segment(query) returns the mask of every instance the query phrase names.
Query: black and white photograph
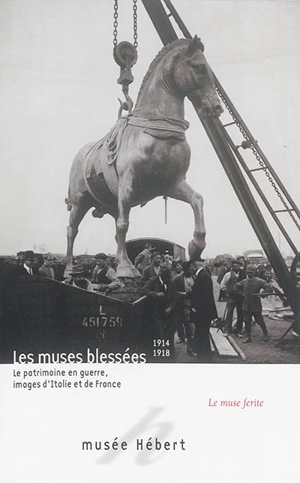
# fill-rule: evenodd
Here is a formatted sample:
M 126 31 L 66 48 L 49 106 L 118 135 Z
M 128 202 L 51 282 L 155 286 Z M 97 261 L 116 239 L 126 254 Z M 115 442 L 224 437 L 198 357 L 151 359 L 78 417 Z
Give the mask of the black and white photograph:
M 298 472 L 292 434 L 297 432 L 296 414 L 299 398 L 295 390 L 300 360 L 300 203 L 299 191 L 300 61 L 300 0 L 0 0 L 1 23 L 0 74 L 1 137 L 0 346 L 1 452 L 5 455 L 1 483 L 71 481 L 125 478 L 131 482 L 161 480 L 198 482 L 204 477 L 213 482 L 296 481 Z

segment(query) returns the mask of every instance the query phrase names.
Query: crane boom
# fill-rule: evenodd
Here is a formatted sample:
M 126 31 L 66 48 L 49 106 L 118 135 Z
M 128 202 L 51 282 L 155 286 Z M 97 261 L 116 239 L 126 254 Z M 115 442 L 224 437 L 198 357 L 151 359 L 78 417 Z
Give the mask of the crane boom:
M 279 284 L 284 291 L 295 315 L 294 330 L 300 334 L 300 298 L 299 289 L 294 278 L 288 269 L 279 249 L 242 172 L 240 165 L 244 162 L 225 127 L 218 118 L 205 117 L 195 110 L 212 144 L 240 202 L 276 274 Z M 229 124 L 237 124 L 244 137 L 250 144 L 261 160 L 261 169 L 268 173 L 269 177 L 273 177 L 278 186 L 281 198 L 285 198 L 284 205 L 286 209 L 279 211 L 285 211 L 290 214 L 298 227 L 300 226 L 295 217 L 300 217 L 299 210 L 259 147 L 229 98 L 218 80 L 214 74 L 216 87 L 220 96 L 233 115 L 234 122 Z M 164 46 L 178 38 L 169 17 L 173 17 L 185 37 L 191 39 L 191 35 L 170 0 L 163 0 L 170 13 L 169 16 L 160 0 L 141 0 Z M 276 211 L 272 209 L 264 195 L 253 178 L 253 172 L 249 176 L 255 187 L 265 203 L 275 221 L 297 257 L 299 258 L 299 251 L 281 224 L 277 216 Z

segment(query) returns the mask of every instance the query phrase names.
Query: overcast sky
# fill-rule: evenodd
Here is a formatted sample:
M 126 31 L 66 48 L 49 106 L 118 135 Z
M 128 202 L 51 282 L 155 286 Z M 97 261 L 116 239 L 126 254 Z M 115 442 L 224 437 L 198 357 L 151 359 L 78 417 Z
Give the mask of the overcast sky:
M 117 118 L 121 88 L 116 82 L 120 71 L 112 56 L 113 0 L 0 0 L 1 70 L 0 100 L 1 201 L 0 219 L 1 225 L 0 254 L 15 254 L 20 250 L 31 249 L 65 253 L 68 216 L 64 200 L 67 195 L 69 171 L 77 151 L 88 142 L 98 140 L 110 130 Z M 206 57 L 218 78 L 292 196 L 299 206 L 300 98 L 300 1 L 229 1 L 173 0 L 174 5 L 191 33 L 200 36 L 205 46 Z M 185 117 L 191 124 L 186 137 L 192 149 L 191 165 L 187 177 L 188 182 L 204 196 L 205 219 L 207 231 L 207 247 L 202 255 L 208 258 L 224 252 L 235 255 L 260 246 L 201 124 L 187 100 Z M 133 208 L 127 239 L 148 236 L 166 238 L 186 247 L 193 234 L 193 215 L 189 205 L 170 200 L 168 206 L 168 225 L 164 224 L 164 203 L 160 197 L 143 208 Z M 75 244 L 75 253 L 115 252 L 114 220 L 107 215 L 103 220 L 94 219 L 89 212 L 82 223 Z M 135 80 L 130 89 L 134 101 L 149 64 L 163 46 L 142 4 L 138 1 L 138 61 L 133 70 Z M 119 11 L 119 40 L 132 41 L 132 1 L 121 0 Z M 274 237 L 285 254 L 291 253 L 275 228 Z M 291 225 L 289 229 L 299 249 L 299 231 Z

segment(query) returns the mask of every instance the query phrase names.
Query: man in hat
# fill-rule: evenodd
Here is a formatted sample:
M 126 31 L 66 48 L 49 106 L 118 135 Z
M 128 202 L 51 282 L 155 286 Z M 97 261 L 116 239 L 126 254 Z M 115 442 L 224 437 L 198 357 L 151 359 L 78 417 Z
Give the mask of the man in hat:
M 183 273 L 183 269 L 182 264 L 183 264 L 182 260 L 173 260 L 172 265 L 171 271 L 171 275 L 173 280 L 179 275 Z
M 209 333 L 212 320 L 216 319 L 218 316 L 213 293 L 213 283 L 210 275 L 204 267 L 203 259 L 191 261 L 191 270 L 194 275 L 195 280 L 191 292 L 191 320 L 195 326 L 195 334 L 194 339 L 198 362 L 211 362 L 212 358 L 211 351 Z
M 148 241 L 144 246 L 144 250 L 143 250 L 136 256 L 134 264 L 141 274 L 143 273 L 143 272 L 147 267 L 151 265 L 151 245 Z
M 163 258 L 163 263 L 167 264 L 168 268 L 171 270 L 172 268 L 173 256 L 171 256 L 168 250 L 166 250 L 164 255 Z
M 236 327 L 234 332 L 237 336 L 242 337 L 243 321 L 243 311 L 242 309 L 243 299 L 242 295 L 235 290 L 234 289 L 235 284 L 246 278 L 246 273 L 242 270 L 240 265 L 238 261 L 233 260 L 232 263 L 231 270 L 225 274 L 222 280 L 220 285 L 220 289 L 226 291 L 226 310 L 225 329 L 228 334 L 232 333 L 232 329 L 233 315 L 235 308 L 237 313 L 237 320 Z
M 150 279 L 150 278 L 158 276 L 160 272 L 160 268 L 162 260 L 162 254 L 156 251 L 152 253 L 151 258 L 151 265 L 145 269 L 143 273 L 140 281 L 140 285 L 143 287 Z
M 93 272 L 93 277 L 92 281 L 95 285 L 94 284 L 94 289 L 101 292 L 106 292 L 111 291 L 120 287 L 122 282 L 117 278 L 115 270 L 107 264 L 107 255 L 104 253 L 97 253 L 95 257 L 96 266 Z
M 38 273 L 38 271 L 35 266 L 35 259 L 34 252 L 30 250 L 24 252 L 24 262 L 19 266 L 17 271 L 17 275 L 28 275 L 30 276 L 39 274 Z
M 142 289 L 142 293 L 146 295 L 150 298 L 151 302 L 150 310 L 151 328 L 153 332 L 153 338 L 168 341 L 172 357 L 174 353 L 174 344 L 175 324 L 174 311 L 179 295 L 176 289 L 174 282 L 171 278 L 171 272 L 166 264 L 162 264 L 159 274 L 150 278 Z
M 73 265 L 70 275 L 64 282 L 66 284 L 79 288 L 90 291 L 93 291 L 93 286 L 91 282 L 86 278 L 84 277 L 85 271 L 82 265 Z
M 52 265 L 54 261 L 54 259 L 51 254 L 47 254 L 43 256 L 44 262 L 42 266 L 38 269 L 39 275 L 43 276 L 44 277 L 52 279 L 55 279 L 55 273 L 53 267 L 52 269 Z
M 246 343 L 251 342 L 251 325 L 252 315 L 263 331 L 263 340 L 268 341 L 268 334 L 266 325 L 262 313 L 262 306 L 259 294 L 262 289 L 266 293 L 272 293 L 272 287 L 264 280 L 254 276 L 255 274 L 255 267 L 248 265 L 246 269 L 246 279 L 242 280 L 234 285 L 234 291 L 243 295 L 243 303 L 242 307 L 244 315 L 246 338 L 241 342 Z
M 178 336 L 180 337 L 181 331 L 181 326 L 184 326 L 183 332 L 187 339 L 187 355 L 195 356 L 194 344 L 194 340 L 195 326 L 191 319 L 190 315 L 191 309 L 191 294 L 192 288 L 194 284 L 194 279 L 192 275 L 191 268 L 191 264 L 188 260 L 184 262 L 181 262 L 183 272 L 175 277 L 174 279 L 175 286 L 180 295 L 177 306 L 176 317 L 176 323 Z

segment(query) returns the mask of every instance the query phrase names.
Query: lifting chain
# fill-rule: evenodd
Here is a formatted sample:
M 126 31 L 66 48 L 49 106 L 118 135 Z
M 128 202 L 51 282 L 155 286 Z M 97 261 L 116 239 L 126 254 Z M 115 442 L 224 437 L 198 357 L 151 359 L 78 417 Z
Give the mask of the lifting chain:
M 125 41 L 118 43 L 118 0 L 114 0 L 114 6 L 113 39 L 113 55 L 116 62 L 120 67 L 120 76 L 117 82 L 122 85 L 122 91 L 126 99 L 123 103 L 119 98 L 120 106 L 118 116 L 120 118 L 123 110 L 128 111 L 128 115 L 132 113 L 133 106 L 133 102 L 129 95 L 129 85 L 133 82 L 134 78 L 132 74 L 131 69 L 137 60 L 138 35 L 137 34 L 137 0 L 133 0 L 133 37 L 134 41 L 133 45 L 129 42 Z
M 118 28 L 118 0 L 115 0 L 114 5 L 114 14 L 113 31 L 113 44 L 115 48 L 117 44 Z
M 138 41 L 137 24 L 137 0 L 133 0 L 133 32 L 134 44 L 133 44 L 136 50 L 137 50 L 138 46 Z
M 244 149 L 250 148 L 259 164 L 263 170 L 268 180 L 285 208 L 298 229 L 300 231 L 300 225 L 293 213 L 291 212 L 289 207 L 283 196 L 279 190 L 269 171 L 267 167 L 261 158 L 254 145 L 237 118 L 232 111 L 226 100 L 220 90 L 216 87 L 217 92 L 238 128 L 246 141 L 241 144 Z

